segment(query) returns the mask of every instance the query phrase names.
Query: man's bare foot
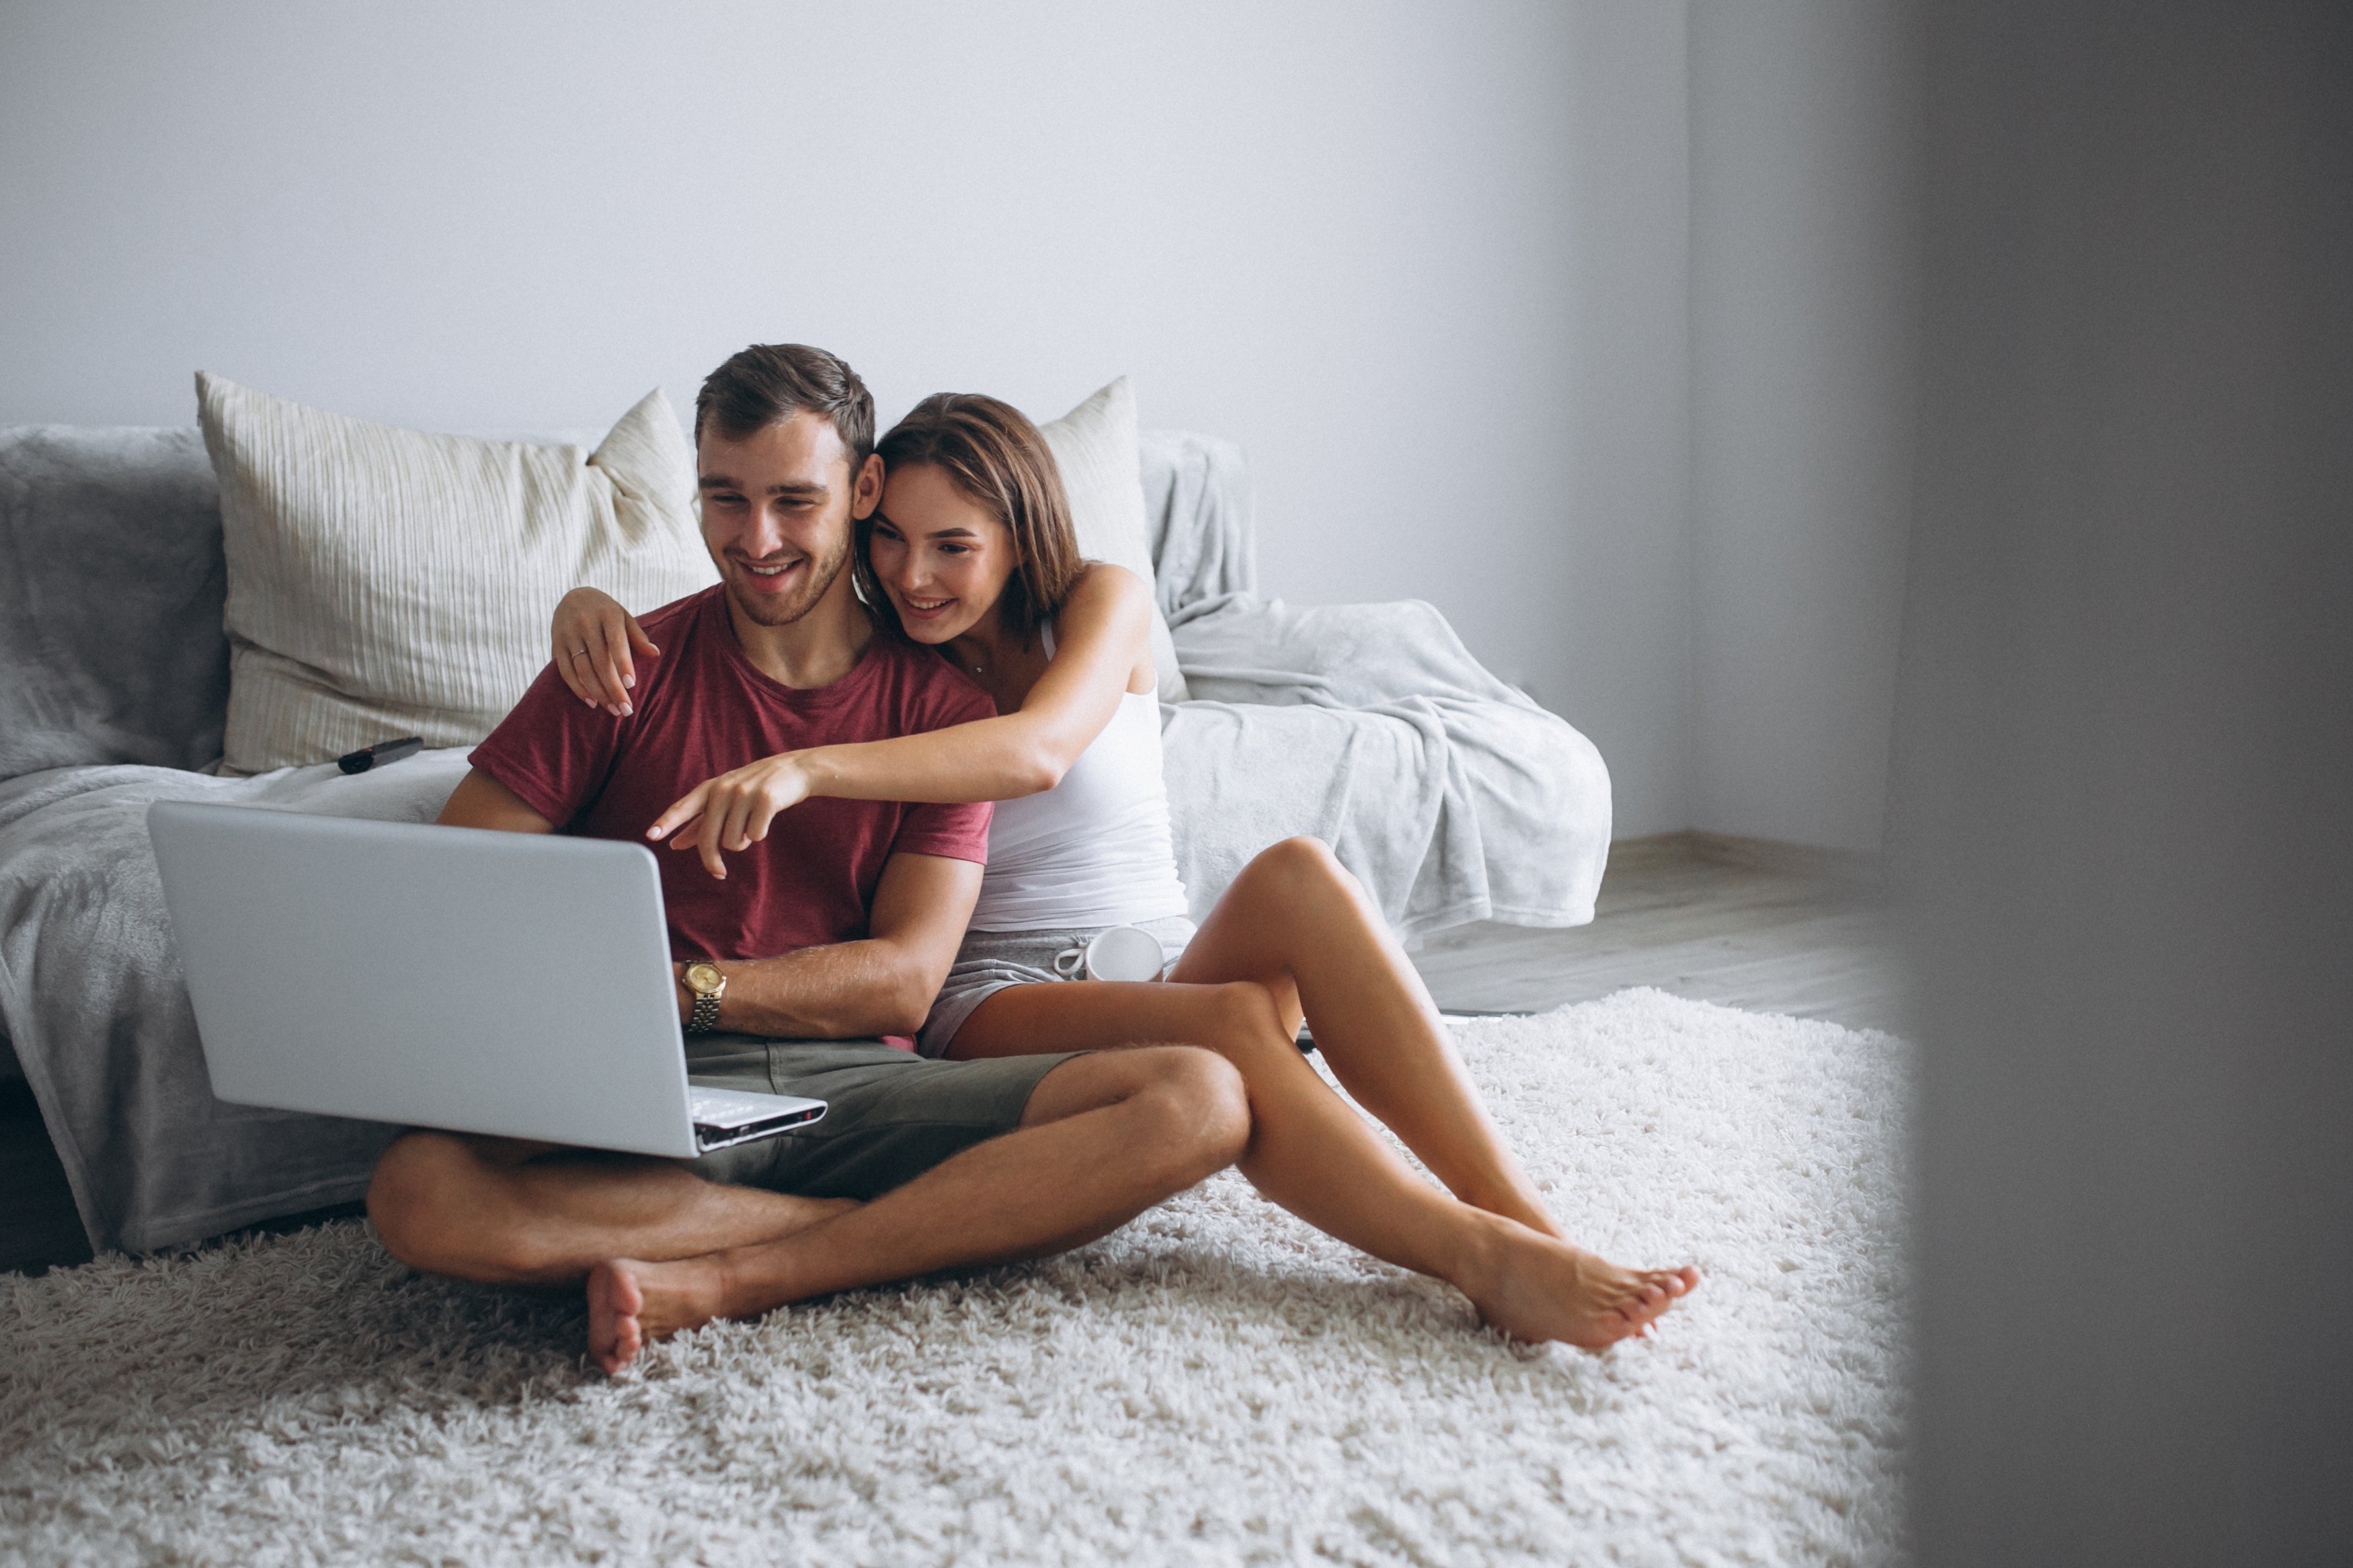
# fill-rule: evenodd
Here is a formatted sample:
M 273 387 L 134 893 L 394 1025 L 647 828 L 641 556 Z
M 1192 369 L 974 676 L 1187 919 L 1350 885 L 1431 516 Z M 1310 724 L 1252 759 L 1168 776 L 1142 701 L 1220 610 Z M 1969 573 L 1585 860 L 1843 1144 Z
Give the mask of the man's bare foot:
M 617 1258 L 598 1264 L 591 1272 L 586 1284 L 590 1355 L 607 1375 L 614 1375 L 634 1363 L 646 1345 L 704 1324 L 720 1315 L 724 1279 L 713 1260 L 702 1258 L 663 1264 Z
M 1511 1221 L 1498 1219 L 1487 1227 L 1491 1244 L 1457 1286 L 1470 1296 L 1484 1321 L 1514 1338 L 1532 1342 L 1556 1341 L 1597 1351 L 1625 1338 L 1647 1332 L 1652 1322 L 1700 1282 L 1696 1268 L 1628 1269 Z

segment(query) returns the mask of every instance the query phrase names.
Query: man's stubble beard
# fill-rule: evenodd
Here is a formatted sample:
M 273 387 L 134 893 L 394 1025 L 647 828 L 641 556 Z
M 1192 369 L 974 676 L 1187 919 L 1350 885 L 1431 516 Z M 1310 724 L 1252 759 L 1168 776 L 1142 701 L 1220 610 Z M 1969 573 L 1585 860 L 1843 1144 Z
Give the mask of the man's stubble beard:
M 723 569 L 723 578 L 733 604 L 754 624 L 772 627 L 788 626 L 804 617 L 819 604 L 847 565 L 850 546 L 847 540 L 829 559 L 813 562 L 809 582 L 802 592 L 782 602 L 738 590 L 735 572 Z

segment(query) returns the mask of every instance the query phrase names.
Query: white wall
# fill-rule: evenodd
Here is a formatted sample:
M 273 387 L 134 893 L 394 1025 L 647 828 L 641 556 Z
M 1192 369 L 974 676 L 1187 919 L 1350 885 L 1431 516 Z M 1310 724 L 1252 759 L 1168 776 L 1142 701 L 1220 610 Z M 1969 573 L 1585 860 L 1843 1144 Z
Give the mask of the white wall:
M 1908 6 L 1882 0 L 1701 0 L 1691 9 L 1691 300 L 1694 723 L 1691 777 L 1693 825 L 1737 835 L 1873 851 L 1881 846 L 1909 510 L 1916 290 L 1915 48 Z
M 1588 731 L 1611 765 L 1620 837 L 1689 826 L 1852 848 L 1879 844 L 1908 484 L 1910 48 L 1905 8 L 1862 0 L 1696 1 L 1651 5 L 1110 7 L 1048 5 L 318 7 L 244 3 L 12 6 L 0 25 L 0 421 L 186 422 L 197 365 L 320 405 L 403 423 L 503 430 L 596 426 L 658 381 L 683 404 L 708 366 L 750 340 L 803 339 L 839 349 L 867 374 L 889 418 L 927 390 L 983 387 L 1051 415 L 1122 370 L 1135 376 L 1147 421 L 1232 435 L 1253 458 L 1267 589 L 1300 600 L 1432 598 L 1481 657 Z
M 1684 826 L 1691 710 L 1685 325 L 1685 68 L 1683 6 L 1595 3 L 1574 5 L 18 5 L 0 13 L 0 421 L 187 423 L 195 367 L 368 417 L 462 429 L 568 428 L 608 420 L 655 382 L 684 403 L 707 368 L 745 342 L 800 339 L 836 348 L 864 372 L 889 418 L 928 390 L 986 388 L 1051 415 L 1123 370 L 1135 376 L 1146 422 L 1232 435 L 1254 459 L 1269 590 L 1304 601 L 1429 596 L 1482 656 L 1588 731 L 1612 766 L 1621 835 Z

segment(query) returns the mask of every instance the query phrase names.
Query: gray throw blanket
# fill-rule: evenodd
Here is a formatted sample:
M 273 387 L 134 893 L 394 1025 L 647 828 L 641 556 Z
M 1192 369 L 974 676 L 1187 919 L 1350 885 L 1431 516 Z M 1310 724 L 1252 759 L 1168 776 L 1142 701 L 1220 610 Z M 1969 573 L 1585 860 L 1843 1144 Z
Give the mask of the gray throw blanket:
M 1179 865 L 1198 920 L 1255 851 L 1287 836 L 1312 835 L 1327 840 L 1407 940 L 1484 919 L 1539 928 L 1590 921 L 1611 832 L 1608 772 L 1590 741 L 1479 665 L 1436 608 L 1421 601 L 1301 608 L 1257 596 L 1251 497 L 1241 452 L 1229 441 L 1189 432 L 1145 431 L 1143 473 L 1157 589 L 1195 701 L 1163 707 L 1164 752 Z
M 1544 928 L 1590 921 L 1610 838 L 1610 798 L 1606 767 L 1589 740 L 1477 664 L 1434 606 L 1416 601 L 1362 605 L 1294 607 L 1238 594 L 1190 611 L 1174 633 L 1194 700 L 1162 708 L 1165 761 L 1179 865 L 1198 920 L 1257 848 L 1294 834 L 1322 837 L 1368 889 L 1393 928 L 1408 940 L 1486 919 Z
M 430 821 L 465 771 L 465 750 L 436 752 L 352 778 L 330 764 L 228 780 L 174 768 L 126 765 L 49 770 L 0 783 L 0 1017 L 43 1110 L 93 1249 L 145 1250 L 363 1196 L 375 1157 L 397 1129 L 380 1124 L 228 1105 L 213 1098 L 145 826 L 145 808 L 158 799 L 198 800 L 397 821 Z

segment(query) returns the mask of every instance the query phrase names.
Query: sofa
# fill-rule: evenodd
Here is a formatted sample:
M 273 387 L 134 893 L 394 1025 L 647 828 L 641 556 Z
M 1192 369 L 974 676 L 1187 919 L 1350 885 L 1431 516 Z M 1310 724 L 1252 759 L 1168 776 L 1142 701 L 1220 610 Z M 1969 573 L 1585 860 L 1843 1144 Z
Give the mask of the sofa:
M 229 682 L 220 493 L 196 428 L 0 428 L 0 1071 L 29 1080 L 95 1250 L 146 1251 L 358 1197 L 392 1127 L 227 1104 L 212 1098 L 144 827 L 145 807 L 156 799 L 195 799 L 391 820 L 430 821 L 466 768 L 462 746 L 347 778 L 330 763 L 218 777 Z M 1138 452 L 1156 588 L 1189 694 L 1162 706 L 1165 752 L 1179 864 L 1198 917 L 1260 847 L 1295 833 L 1326 838 L 1408 942 L 1469 921 L 1566 927 L 1590 920 L 1610 836 L 1609 774 L 1590 742 L 1478 665 L 1436 610 L 1424 603 L 1298 607 L 1257 595 L 1247 474 L 1234 445 L 1198 434 L 1145 431 Z

